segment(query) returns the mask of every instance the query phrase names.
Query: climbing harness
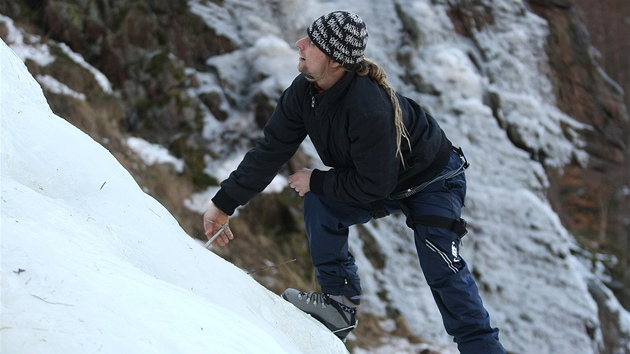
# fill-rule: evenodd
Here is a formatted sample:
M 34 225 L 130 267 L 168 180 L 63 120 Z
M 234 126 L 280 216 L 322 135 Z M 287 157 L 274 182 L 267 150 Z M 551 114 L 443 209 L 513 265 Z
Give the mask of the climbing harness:
M 461 164 L 458 168 L 445 174 L 438 176 L 431 180 L 414 187 L 412 187 L 403 191 L 395 193 L 389 196 L 389 199 L 396 200 L 404 199 L 417 193 L 421 191 L 429 185 L 435 182 L 442 180 L 447 180 L 457 176 L 465 172 L 465 171 L 470 165 L 466 156 L 461 147 L 457 147 L 453 146 L 453 150 L 460 156 Z
M 461 164 L 458 168 L 445 174 L 439 176 L 429 181 L 403 191 L 390 195 L 389 199 L 397 201 L 406 217 L 406 224 L 412 229 L 417 223 L 425 226 L 443 228 L 451 231 L 461 238 L 467 234 L 467 221 L 462 218 L 458 219 L 435 215 L 428 215 L 412 216 L 409 209 L 403 200 L 421 191 L 429 185 L 440 180 L 447 180 L 462 174 L 470 165 L 466 156 L 460 147 L 453 147 L 453 150 L 460 156 Z M 385 210 L 378 210 L 374 213 L 379 215 Z

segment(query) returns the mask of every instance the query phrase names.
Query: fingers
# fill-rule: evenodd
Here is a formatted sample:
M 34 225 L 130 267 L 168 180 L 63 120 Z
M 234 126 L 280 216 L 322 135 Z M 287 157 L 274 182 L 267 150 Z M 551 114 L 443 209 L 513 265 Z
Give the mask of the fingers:
M 312 170 L 305 168 L 289 176 L 287 180 L 289 184 L 290 188 L 294 189 L 300 196 L 304 196 L 306 194 L 310 191 L 310 181 Z
M 305 184 L 297 182 L 294 181 L 289 183 L 290 188 L 294 189 L 300 196 L 303 196 L 310 191 L 310 186 L 307 184 Z
M 212 240 L 212 246 L 226 246 L 234 237 L 228 225 L 229 220 L 229 216 L 218 208 L 212 203 L 204 215 L 204 228 L 205 234 L 208 240 Z
M 290 185 L 291 188 L 295 190 L 295 192 L 297 192 L 300 196 L 304 196 L 305 195 L 307 191 L 301 190 L 296 186 Z
M 296 175 L 291 175 L 288 180 L 290 188 L 294 189 L 300 196 L 304 196 L 304 188 L 303 184 L 298 177 L 293 177 Z
M 227 227 L 220 235 L 217 239 L 213 244 L 214 245 L 224 246 L 228 244 L 234 237 L 229 227 Z
M 209 241 L 215 239 L 212 243 L 213 246 L 224 246 L 228 244 L 234 237 L 233 233 L 227 224 L 221 225 L 216 224 L 218 223 L 210 222 L 206 222 L 205 225 L 209 224 L 213 226 L 207 228 L 205 232 L 206 237 Z

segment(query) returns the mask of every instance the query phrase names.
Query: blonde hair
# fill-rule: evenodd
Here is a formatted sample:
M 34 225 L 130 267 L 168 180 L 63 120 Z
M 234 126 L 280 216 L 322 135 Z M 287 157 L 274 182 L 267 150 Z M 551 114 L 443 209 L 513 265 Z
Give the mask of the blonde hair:
M 402 115 L 402 111 L 395 90 L 391 87 L 386 79 L 386 72 L 376 63 L 368 58 L 355 65 L 357 75 L 365 77 L 366 76 L 377 82 L 381 86 L 385 89 L 389 96 L 392 106 L 394 109 L 394 120 L 396 128 L 396 139 L 397 149 L 396 156 L 400 155 L 401 161 L 404 168 L 405 164 L 401 147 L 403 138 L 406 140 L 409 147 L 411 149 L 409 134 L 403 122 Z

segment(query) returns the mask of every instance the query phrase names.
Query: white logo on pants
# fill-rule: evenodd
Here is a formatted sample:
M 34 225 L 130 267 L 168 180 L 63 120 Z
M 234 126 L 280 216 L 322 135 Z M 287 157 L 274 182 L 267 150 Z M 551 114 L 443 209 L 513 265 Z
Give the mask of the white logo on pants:
M 456 244 L 453 240 L 452 245 L 452 254 L 454 258 L 454 262 L 459 262 L 458 257 L 458 250 L 456 246 Z

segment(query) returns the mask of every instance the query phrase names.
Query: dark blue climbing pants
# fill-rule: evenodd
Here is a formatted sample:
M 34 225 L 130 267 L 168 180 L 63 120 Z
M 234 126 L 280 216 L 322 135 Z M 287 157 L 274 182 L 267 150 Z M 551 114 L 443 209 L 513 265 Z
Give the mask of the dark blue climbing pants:
M 506 353 L 498 339 L 498 329 L 491 327 L 489 316 L 483 305 L 475 282 L 466 263 L 459 253 L 460 237 L 453 232 L 444 228 L 417 224 L 413 225 L 415 244 L 421 267 L 441 314 L 446 331 L 453 336 L 461 353 L 471 354 L 476 353 L 483 354 Z M 375 211 L 372 204 L 351 204 L 338 202 L 314 193 L 307 193 L 304 198 L 304 213 L 312 260 L 317 272 L 317 278 L 323 292 L 333 295 L 343 295 L 349 298 L 361 294 L 360 281 L 354 259 L 348 248 L 349 226 L 366 223 L 373 218 Z M 386 200 L 383 205 L 388 214 L 402 212 L 399 202 L 403 202 L 411 216 L 434 215 L 459 219 L 464 202 L 466 190 L 466 180 L 463 173 L 453 178 L 432 183 L 420 192 L 400 201 Z M 461 164 L 459 155 L 453 151 L 451 159 L 443 174 L 458 168 Z

